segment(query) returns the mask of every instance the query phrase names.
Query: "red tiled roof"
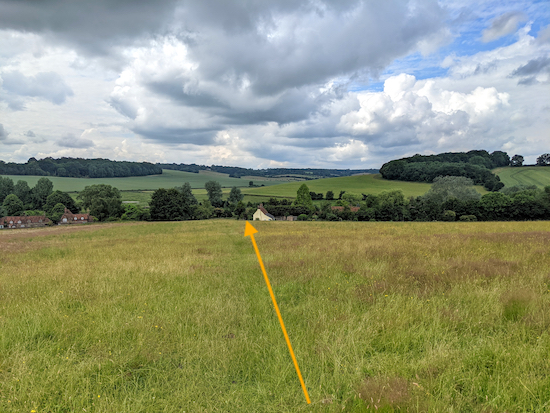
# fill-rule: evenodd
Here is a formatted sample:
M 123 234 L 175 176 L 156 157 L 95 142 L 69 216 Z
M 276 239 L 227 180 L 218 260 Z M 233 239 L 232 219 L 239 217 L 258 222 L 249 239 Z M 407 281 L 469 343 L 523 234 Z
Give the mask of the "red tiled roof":
M 0 218 L 0 224 L 7 224 L 11 222 L 12 220 L 14 224 L 20 223 L 18 222 L 21 221 L 21 224 L 38 223 L 47 223 L 51 221 L 46 217 L 44 216 L 5 216 L 7 217 Z
M 264 208 L 263 204 L 260 204 L 258 207 L 258 209 L 267 216 L 273 219 L 276 218 L 271 214 Z

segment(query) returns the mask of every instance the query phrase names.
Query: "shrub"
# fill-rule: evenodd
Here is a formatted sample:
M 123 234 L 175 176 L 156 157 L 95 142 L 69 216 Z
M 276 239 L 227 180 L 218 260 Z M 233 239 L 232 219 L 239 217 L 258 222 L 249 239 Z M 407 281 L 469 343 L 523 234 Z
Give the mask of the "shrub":
M 304 214 L 300 214 L 297 218 L 298 221 L 306 221 L 308 219 L 308 215 Z
M 455 212 L 450 210 L 447 210 L 443 212 L 442 216 L 442 220 L 445 221 L 455 221 L 456 219 L 456 214 Z
M 474 215 L 462 215 L 459 217 L 459 221 L 466 222 L 473 222 L 477 221 L 477 217 Z

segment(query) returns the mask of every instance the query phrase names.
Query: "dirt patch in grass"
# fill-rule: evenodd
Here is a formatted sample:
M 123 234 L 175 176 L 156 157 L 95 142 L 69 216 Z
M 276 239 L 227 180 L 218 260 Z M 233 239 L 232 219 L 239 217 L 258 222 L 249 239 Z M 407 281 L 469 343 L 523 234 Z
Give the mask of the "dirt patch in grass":
M 369 377 L 365 379 L 358 389 L 358 395 L 365 403 L 369 409 L 387 411 L 401 412 L 418 411 L 418 402 L 417 397 L 419 392 L 414 390 L 412 383 L 401 377 L 384 377 L 378 376 L 376 377 Z

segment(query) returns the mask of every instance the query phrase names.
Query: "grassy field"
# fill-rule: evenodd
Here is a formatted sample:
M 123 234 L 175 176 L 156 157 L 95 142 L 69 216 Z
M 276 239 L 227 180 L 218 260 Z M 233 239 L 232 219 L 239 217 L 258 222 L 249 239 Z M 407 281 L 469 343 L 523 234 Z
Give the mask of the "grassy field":
M 505 186 L 524 185 L 535 185 L 540 188 L 543 188 L 550 185 L 550 167 L 545 167 L 528 166 L 524 167 L 508 167 L 495 169 L 493 172 L 497 174 L 505 185 Z
M 326 194 L 327 190 L 332 190 L 337 198 L 340 191 L 345 190 L 346 192 L 360 195 L 361 193 L 376 194 L 385 191 L 397 190 L 398 189 L 402 190 L 406 197 L 413 196 L 420 196 L 427 192 L 432 184 L 410 182 L 383 180 L 379 174 L 371 174 L 369 175 L 359 175 L 347 177 L 329 178 L 318 180 L 313 180 L 305 182 L 309 189 L 314 192 Z M 304 182 L 293 182 L 278 185 L 273 187 L 250 188 L 246 188 L 242 190 L 244 194 L 255 195 L 289 197 L 295 198 L 297 190 Z
M 256 238 L 313 404 L 306 404 L 249 238 L 243 238 L 244 222 L 231 219 L 172 223 L 133 223 L 0 231 L 0 411 L 5 412 L 291 412 L 546 412 L 550 407 L 550 222 L 450 223 L 256 222 Z
M 204 188 L 204 184 L 210 180 L 218 181 L 224 187 L 248 187 L 250 179 L 229 178 L 228 175 L 207 171 L 202 171 L 198 174 L 186 172 L 169 170 L 163 170 L 163 175 L 156 175 L 140 177 L 112 178 L 77 178 L 55 177 L 46 177 L 54 183 L 54 190 L 60 190 L 66 192 L 76 192 L 81 191 L 84 187 L 95 184 L 107 184 L 115 187 L 122 191 L 155 190 L 159 188 L 171 188 L 182 185 L 186 182 L 189 182 L 192 188 Z M 33 187 L 41 176 L 3 175 L 11 178 L 15 183 L 19 180 L 27 181 L 30 187 Z M 256 184 L 275 185 L 285 181 L 267 180 L 261 180 L 261 177 L 253 180 Z

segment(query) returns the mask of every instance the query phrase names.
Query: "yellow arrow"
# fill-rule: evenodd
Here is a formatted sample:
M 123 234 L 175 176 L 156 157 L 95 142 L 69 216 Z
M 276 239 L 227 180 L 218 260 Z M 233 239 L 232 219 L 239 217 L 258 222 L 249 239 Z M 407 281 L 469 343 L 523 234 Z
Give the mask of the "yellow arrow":
M 276 312 L 293 362 L 305 396 L 307 403 L 310 404 L 311 402 L 295 356 L 280 312 L 269 280 L 258 248 L 254 236 L 254 234 L 258 232 L 248 221 L 246 221 L 244 237 L 250 236 L 265 280 Z

